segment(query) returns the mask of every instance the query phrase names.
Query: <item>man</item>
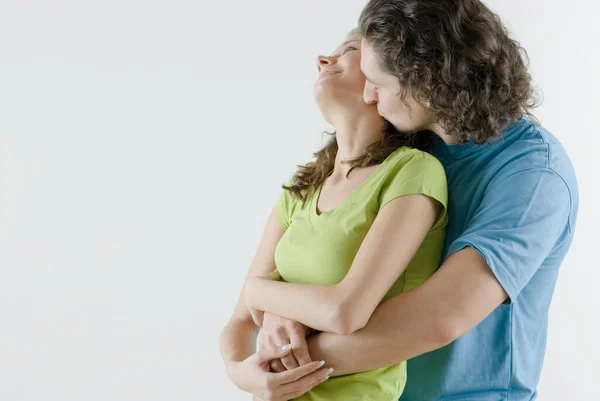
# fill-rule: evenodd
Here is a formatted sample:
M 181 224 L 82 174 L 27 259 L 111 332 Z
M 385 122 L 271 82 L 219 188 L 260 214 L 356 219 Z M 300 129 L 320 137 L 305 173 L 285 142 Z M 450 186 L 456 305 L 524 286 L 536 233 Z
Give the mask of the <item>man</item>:
M 443 262 L 437 273 L 422 286 L 381 303 L 365 327 L 346 337 L 323 332 L 308 338 L 307 347 L 296 339 L 293 353 L 271 363 L 272 370 L 279 371 L 306 363 L 308 353 L 313 361 L 324 360 L 340 375 L 372 369 L 408 360 L 408 384 L 400 400 L 411 401 L 453 400 L 534 400 L 544 357 L 548 322 L 548 312 L 560 265 L 572 241 L 578 209 L 578 191 L 574 170 L 561 144 L 527 114 L 533 105 L 531 84 L 519 46 L 508 35 L 499 18 L 479 0 L 371 0 L 360 16 L 359 28 L 362 35 L 362 69 L 367 79 L 364 93 L 365 101 L 376 103 L 380 114 L 402 131 L 432 130 L 438 137 L 434 153 L 445 166 L 449 187 L 449 223 Z M 307 333 L 307 327 L 266 313 L 261 334 L 262 346 L 283 345 Z

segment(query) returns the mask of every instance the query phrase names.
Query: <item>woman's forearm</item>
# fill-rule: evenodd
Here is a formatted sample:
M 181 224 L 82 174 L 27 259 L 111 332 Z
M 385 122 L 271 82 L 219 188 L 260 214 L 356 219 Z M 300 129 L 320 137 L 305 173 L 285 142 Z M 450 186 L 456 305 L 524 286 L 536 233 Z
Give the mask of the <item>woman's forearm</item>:
M 265 311 L 289 319 L 297 321 L 313 329 L 341 334 L 351 330 L 351 324 L 343 310 L 345 307 L 344 296 L 336 285 L 316 285 L 276 282 L 255 277 L 248 286 L 246 297 L 246 302 L 249 308 Z
M 256 341 L 258 333 L 258 327 L 251 321 L 239 319 L 231 319 L 222 331 L 220 338 L 220 351 L 226 366 L 234 362 L 240 362 L 244 360 L 254 353 L 256 349 Z

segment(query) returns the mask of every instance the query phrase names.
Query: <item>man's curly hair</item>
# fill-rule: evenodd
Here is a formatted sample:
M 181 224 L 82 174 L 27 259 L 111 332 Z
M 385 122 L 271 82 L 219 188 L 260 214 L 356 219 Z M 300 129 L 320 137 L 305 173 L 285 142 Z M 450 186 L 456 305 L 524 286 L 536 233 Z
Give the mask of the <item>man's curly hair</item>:
M 527 54 L 518 42 L 510 38 L 499 17 L 479 0 L 371 0 L 361 14 L 359 21 L 359 33 L 373 49 L 382 69 L 398 78 L 402 90 L 399 96 L 403 99 L 409 92 L 419 101 L 424 104 L 448 134 L 463 142 L 473 139 L 478 143 L 483 143 L 500 134 L 510 123 L 518 120 L 536 105 L 535 94 L 527 68 Z

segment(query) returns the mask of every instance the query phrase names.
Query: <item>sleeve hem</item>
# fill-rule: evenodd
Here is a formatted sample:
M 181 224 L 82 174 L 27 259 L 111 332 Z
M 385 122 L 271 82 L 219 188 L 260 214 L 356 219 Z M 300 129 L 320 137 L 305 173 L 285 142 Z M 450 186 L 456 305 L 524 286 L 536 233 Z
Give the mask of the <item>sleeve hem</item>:
M 398 198 L 403 196 L 414 195 L 421 195 L 426 196 L 438 202 L 442 207 L 442 209 L 439 214 L 434 224 L 431 229 L 431 231 L 436 230 L 445 226 L 444 222 L 447 223 L 447 207 L 444 201 L 446 199 L 439 199 L 442 197 L 434 195 L 431 191 L 419 190 L 410 190 L 403 193 L 395 194 L 395 195 L 381 202 L 379 209 L 380 210 L 386 205 L 392 201 Z
M 482 255 L 485 260 L 488 267 L 492 272 L 497 280 L 503 288 L 508 295 L 508 299 L 503 303 L 510 304 L 518 296 L 518 292 L 514 285 L 507 279 L 502 279 L 498 273 L 498 267 L 493 264 L 491 260 L 486 251 L 471 241 L 457 241 L 451 245 L 446 258 L 459 251 L 467 247 L 471 247 L 472 248 Z
M 275 209 L 277 220 L 281 228 L 285 231 L 289 226 L 288 222 L 281 214 L 282 211 L 277 207 Z

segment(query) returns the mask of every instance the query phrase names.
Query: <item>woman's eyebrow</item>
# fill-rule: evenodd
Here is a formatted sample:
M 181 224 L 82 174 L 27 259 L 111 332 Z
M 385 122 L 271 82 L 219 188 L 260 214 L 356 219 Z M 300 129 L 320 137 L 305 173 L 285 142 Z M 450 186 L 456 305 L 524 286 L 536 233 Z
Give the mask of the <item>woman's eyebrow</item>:
M 360 42 L 360 40 L 356 39 L 350 39 L 352 40 L 348 40 L 343 43 L 338 49 L 342 48 L 342 49 L 346 47 L 349 43 L 356 42 Z
M 357 42 L 360 40 L 356 39 L 350 39 L 352 40 L 345 41 L 342 46 L 343 47 L 352 42 Z

